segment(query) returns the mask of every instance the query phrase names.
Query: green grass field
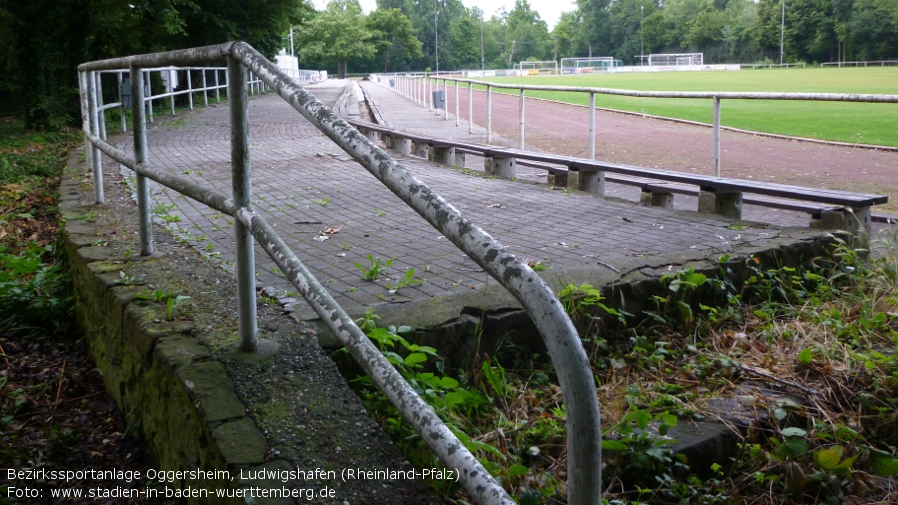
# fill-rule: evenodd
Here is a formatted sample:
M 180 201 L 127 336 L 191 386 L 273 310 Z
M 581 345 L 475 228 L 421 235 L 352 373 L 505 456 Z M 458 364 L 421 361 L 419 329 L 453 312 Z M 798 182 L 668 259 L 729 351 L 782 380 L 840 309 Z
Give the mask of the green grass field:
M 632 74 L 595 74 L 591 75 L 491 78 L 486 80 L 498 83 L 578 86 L 638 90 L 669 91 L 823 92 L 898 95 L 898 67 L 842 68 L 782 69 L 699 72 L 675 72 Z M 720 103 L 722 125 L 757 131 L 853 143 L 898 146 L 898 104 L 797 101 L 724 100 Z M 596 95 L 596 105 L 600 107 L 710 123 L 712 119 L 712 100 L 635 98 L 609 95 Z M 533 91 L 526 95 L 572 103 L 586 105 L 589 97 L 584 93 Z M 515 93 L 517 90 L 495 90 Z

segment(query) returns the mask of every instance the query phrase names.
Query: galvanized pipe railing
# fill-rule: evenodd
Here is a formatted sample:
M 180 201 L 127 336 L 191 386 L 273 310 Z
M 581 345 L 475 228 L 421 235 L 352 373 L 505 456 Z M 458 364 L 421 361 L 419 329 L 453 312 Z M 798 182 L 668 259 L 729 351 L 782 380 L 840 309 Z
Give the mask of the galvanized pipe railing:
M 232 53 L 289 103 L 419 214 L 509 290 L 530 314 L 545 341 L 558 373 L 568 415 L 568 463 L 569 504 L 596 504 L 600 497 L 600 422 L 594 381 L 577 332 L 563 308 L 548 285 L 522 261 L 507 252 L 505 248 L 405 170 L 383 151 L 346 122 L 336 116 L 306 91 L 295 85 L 272 64 L 246 44 L 236 43 Z M 436 440 L 422 432 L 422 437 L 431 444 L 442 444 L 442 435 Z
M 254 213 L 251 204 L 249 152 L 246 140 L 246 88 L 243 66 L 255 74 L 419 214 L 509 290 L 530 314 L 544 339 L 556 367 L 567 410 L 568 444 L 568 495 L 571 505 L 597 504 L 601 497 L 601 428 L 594 380 L 575 328 L 549 286 L 525 264 L 414 177 L 379 148 L 318 101 L 247 44 L 239 42 L 199 48 L 93 62 L 78 66 L 89 86 L 92 71 L 128 68 L 132 71 L 132 87 L 144 88 L 137 76 L 142 68 L 169 65 L 189 65 L 227 62 L 230 75 L 229 99 L 232 113 L 232 165 L 235 193 L 230 197 L 154 167 L 146 159 L 145 115 L 135 114 L 135 156 L 131 156 L 105 142 L 96 132 L 96 118 L 84 111 L 85 142 L 141 175 L 156 181 L 217 210 L 236 217 L 244 230 L 237 229 L 238 277 L 252 279 L 252 237 L 256 238 L 315 310 L 448 468 L 461 469 L 465 489 L 481 504 L 513 504 L 506 493 L 352 321 L 262 218 Z M 242 350 L 255 349 L 255 290 L 238 281 Z M 149 196 L 138 190 L 138 205 L 148 213 Z M 102 186 L 102 173 L 95 175 L 95 186 Z M 153 241 L 148 233 L 141 240 Z M 89 94 L 85 109 L 90 109 Z
M 648 98 L 703 99 L 711 99 L 713 112 L 712 133 L 712 148 L 713 156 L 711 164 L 713 175 L 720 176 L 721 161 L 720 156 L 720 100 L 798 100 L 865 103 L 898 103 L 898 95 L 818 93 L 766 92 L 683 92 L 623 90 L 619 89 L 570 86 L 521 85 L 471 79 L 446 78 L 446 80 L 475 85 L 485 86 L 487 95 L 486 101 L 487 117 L 486 126 L 487 143 L 491 143 L 492 133 L 491 111 L 492 107 L 491 93 L 493 88 L 513 90 L 518 90 L 522 96 L 524 91 L 553 91 L 586 93 L 590 94 L 590 127 L 594 128 L 594 116 L 595 112 L 594 95 L 599 94 Z M 520 145 L 523 145 L 524 133 L 524 109 L 523 101 L 519 107 Z M 592 159 L 595 155 L 595 132 L 591 131 L 589 147 Z M 469 122 L 473 121 L 472 114 L 469 113 Z

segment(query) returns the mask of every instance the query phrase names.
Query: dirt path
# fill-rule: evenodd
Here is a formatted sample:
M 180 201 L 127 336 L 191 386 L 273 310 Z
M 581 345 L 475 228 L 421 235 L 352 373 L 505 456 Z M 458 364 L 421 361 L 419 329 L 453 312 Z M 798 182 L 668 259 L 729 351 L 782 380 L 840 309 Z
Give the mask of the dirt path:
M 889 194 L 889 203 L 876 210 L 898 212 L 898 152 L 833 146 L 724 131 L 721 135 L 721 163 L 723 176 L 870 193 Z M 596 115 L 596 158 L 612 162 L 683 171 L 710 174 L 712 159 L 712 136 L 710 128 L 623 114 L 598 111 Z M 588 108 L 534 99 L 527 99 L 525 103 L 525 140 L 527 146 L 553 153 L 587 157 L 588 153 Z M 519 139 L 518 96 L 498 93 L 492 93 L 492 126 L 494 132 L 510 139 Z M 475 90 L 473 95 L 474 123 L 486 126 L 486 92 Z M 468 90 L 462 86 L 460 90 L 460 114 L 463 119 L 468 117 Z M 455 113 L 456 92 L 451 86 L 446 96 L 450 113 Z

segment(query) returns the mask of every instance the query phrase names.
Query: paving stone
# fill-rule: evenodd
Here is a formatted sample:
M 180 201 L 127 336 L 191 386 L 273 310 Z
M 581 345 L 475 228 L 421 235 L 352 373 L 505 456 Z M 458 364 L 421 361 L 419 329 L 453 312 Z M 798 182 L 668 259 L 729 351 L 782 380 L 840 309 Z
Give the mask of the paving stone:
M 492 285 L 497 282 L 322 134 L 275 94 L 251 98 L 249 111 L 254 210 L 271 223 L 296 255 L 350 314 L 361 314 L 368 308 L 392 301 L 406 303 Z M 718 257 L 743 244 L 765 244 L 780 236 L 783 226 L 728 228 L 729 220 L 693 212 L 676 212 L 574 191 L 567 193 L 543 185 L 473 176 L 479 171 L 444 168 L 420 158 L 396 157 L 404 167 L 522 259 L 545 262 L 553 276 L 585 267 L 621 269 L 617 266 L 642 258 L 669 264 L 692 258 Z M 150 127 L 148 131 L 149 154 L 154 163 L 226 194 L 231 194 L 229 112 L 225 106 L 198 111 L 184 118 L 183 128 Z M 151 194 L 157 204 L 176 206 L 168 213 L 180 217 L 179 229 L 207 238 L 201 245 L 214 244 L 208 258 L 231 270 L 236 261 L 233 249 L 233 219 L 151 183 Z M 458 127 L 376 84 L 362 83 L 396 127 L 440 137 L 482 142 L 486 134 L 481 127 L 469 136 L 466 122 Z M 256 244 L 257 283 L 267 297 L 294 290 L 264 251 Z M 369 265 L 368 255 L 396 261 L 385 273 L 392 281 L 365 282 L 354 264 Z M 402 288 L 398 294 L 390 294 L 384 282 L 393 282 L 409 268 L 414 268 L 417 276 L 428 279 L 423 285 Z M 342 92 L 342 84 L 309 87 L 324 104 L 332 104 Z M 317 318 L 307 307 L 295 307 L 296 314 Z M 545 173 L 534 169 L 532 178 L 545 181 Z

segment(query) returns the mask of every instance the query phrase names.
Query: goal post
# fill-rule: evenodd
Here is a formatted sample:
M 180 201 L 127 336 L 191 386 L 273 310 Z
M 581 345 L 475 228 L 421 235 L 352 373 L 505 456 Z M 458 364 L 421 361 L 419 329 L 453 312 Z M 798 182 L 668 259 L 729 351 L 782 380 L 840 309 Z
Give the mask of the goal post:
M 546 60 L 542 61 L 521 61 L 519 64 L 519 68 L 523 71 L 531 71 L 536 70 L 536 72 L 557 73 L 558 69 L 558 63 L 554 60 Z
M 616 66 L 620 66 L 620 62 L 612 57 L 608 56 L 607 57 L 575 58 L 562 58 L 561 63 L 562 73 L 578 73 L 586 71 L 594 71 L 609 70 Z
M 649 66 L 686 66 L 703 65 L 703 53 L 663 53 L 661 54 L 651 54 L 648 56 L 649 62 Z

